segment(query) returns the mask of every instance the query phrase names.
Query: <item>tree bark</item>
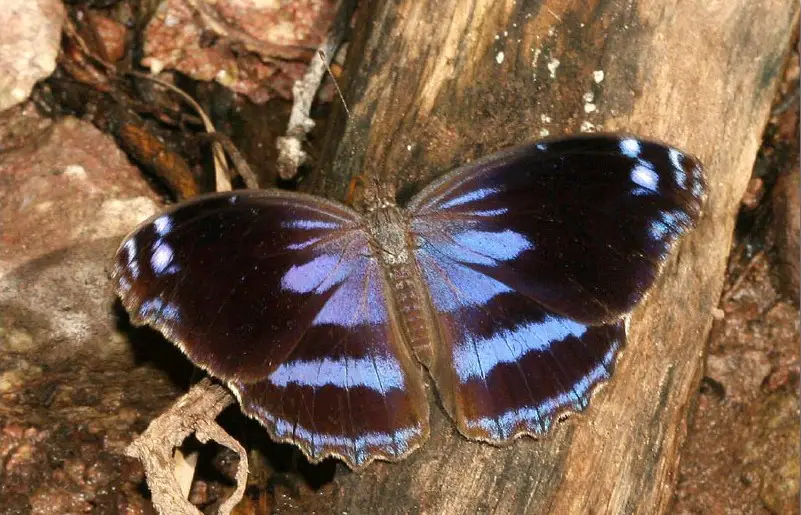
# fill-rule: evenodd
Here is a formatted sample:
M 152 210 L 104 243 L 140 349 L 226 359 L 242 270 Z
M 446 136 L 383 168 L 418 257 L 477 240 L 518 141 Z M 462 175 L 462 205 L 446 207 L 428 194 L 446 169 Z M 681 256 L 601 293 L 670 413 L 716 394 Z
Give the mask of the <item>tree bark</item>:
M 611 381 L 593 399 L 587 411 L 558 424 L 547 437 L 537 440 L 524 438 L 503 449 L 460 437 L 434 399 L 431 438 L 422 448 L 400 463 L 375 463 L 359 473 L 339 474 L 336 487 L 304 507 L 324 512 L 443 513 L 659 513 L 669 507 L 689 410 L 699 389 L 705 342 L 721 290 L 737 207 L 750 175 L 798 8 L 795 0 L 668 0 L 616 1 L 378 0 L 364 3 L 348 56 L 344 89 L 352 116 L 346 119 L 341 108 L 331 128 L 314 191 L 341 200 L 354 177 L 398 183 L 402 194 L 418 190 L 430 180 L 456 166 L 515 143 L 585 130 L 622 131 L 670 143 L 699 157 L 707 167 L 709 196 L 700 226 L 678 247 L 649 298 L 633 313 L 629 340 Z

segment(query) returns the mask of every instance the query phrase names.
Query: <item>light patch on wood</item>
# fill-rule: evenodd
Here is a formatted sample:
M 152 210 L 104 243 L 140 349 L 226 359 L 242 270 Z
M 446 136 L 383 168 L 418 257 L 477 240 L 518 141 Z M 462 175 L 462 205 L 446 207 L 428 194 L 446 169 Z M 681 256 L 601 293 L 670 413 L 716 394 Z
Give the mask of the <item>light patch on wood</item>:
M 547 67 L 549 71 L 550 75 L 550 76 L 553 80 L 556 76 L 556 71 L 559 66 L 560 66 L 560 62 L 558 59 L 554 58 L 548 62 Z
M 537 66 L 539 58 L 541 54 L 541 50 L 540 48 L 536 48 L 535 50 L 534 48 L 534 53 L 531 64 L 533 69 L 534 69 L 533 76 L 534 80 L 536 80 L 537 76 Z
M 461 52 L 467 55 L 475 55 L 477 43 L 475 37 L 468 39 L 464 37 L 469 21 L 469 9 L 456 8 L 450 21 L 445 28 L 444 41 L 440 49 L 438 58 L 430 60 L 428 65 L 424 71 L 426 77 L 423 88 L 419 96 L 420 115 L 426 118 L 430 115 L 440 91 L 445 84 L 455 76 L 455 69 L 457 58 Z M 476 5 L 475 16 L 480 16 L 479 11 L 483 14 L 485 10 Z

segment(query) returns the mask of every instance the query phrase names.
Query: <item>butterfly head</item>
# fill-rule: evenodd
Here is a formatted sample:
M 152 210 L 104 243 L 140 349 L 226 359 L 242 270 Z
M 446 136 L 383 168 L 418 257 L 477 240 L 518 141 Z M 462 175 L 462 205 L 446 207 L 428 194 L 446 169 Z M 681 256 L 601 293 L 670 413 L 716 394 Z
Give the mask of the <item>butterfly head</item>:
M 397 205 L 395 198 L 396 190 L 394 183 L 390 181 L 382 182 L 380 178 L 374 177 L 366 182 L 362 200 L 364 211 L 367 213 L 372 213 L 378 211 L 396 207 Z

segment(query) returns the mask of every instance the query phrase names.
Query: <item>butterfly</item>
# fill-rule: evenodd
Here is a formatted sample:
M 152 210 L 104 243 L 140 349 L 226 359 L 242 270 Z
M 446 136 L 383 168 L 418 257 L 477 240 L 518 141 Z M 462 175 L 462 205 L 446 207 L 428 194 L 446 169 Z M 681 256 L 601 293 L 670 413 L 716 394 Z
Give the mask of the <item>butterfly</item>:
M 313 463 L 333 455 L 355 469 L 376 459 L 399 460 L 420 446 L 429 435 L 429 386 L 435 389 L 441 406 L 466 438 L 504 445 L 521 435 L 544 435 L 558 418 L 585 409 L 595 386 L 611 377 L 617 353 L 626 340 L 628 314 L 646 296 L 679 238 L 697 224 L 705 196 L 704 172 L 698 160 L 674 148 L 628 136 L 594 135 L 544 141 L 509 149 L 454 170 L 424 188 L 402 207 L 387 198 L 363 214 L 343 204 L 305 194 L 275 190 L 244 190 L 202 196 L 177 205 L 141 224 L 119 246 L 112 273 L 116 291 L 135 324 L 149 324 L 180 348 L 193 363 L 225 383 L 236 396 L 243 412 L 261 423 L 275 441 L 294 443 Z

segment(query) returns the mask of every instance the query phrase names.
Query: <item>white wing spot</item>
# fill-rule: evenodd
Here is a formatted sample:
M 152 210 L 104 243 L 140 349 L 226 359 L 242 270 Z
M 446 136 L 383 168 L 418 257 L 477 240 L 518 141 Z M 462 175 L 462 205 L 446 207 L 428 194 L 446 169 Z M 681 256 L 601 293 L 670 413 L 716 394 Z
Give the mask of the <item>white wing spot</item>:
M 638 158 L 641 151 L 641 146 L 640 142 L 632 138 L 627 138 L 620 141 L 619 147 L 621 152 L 628 157 L 633 158 Z
M 153 221 L 153 225 L 158 236 L 162 237 L 169 233 L 172 230 L 173 224 L 172 220 L 169 215 L 165 215 L 158 218 Z
M 675 149 L 669 149 L 668 153 L 671 163 L 674 167 L 674 177 L 678 186 L 682 188 L 686 188 L 687 184 L 687 175 L 685 171 L 681 162 L 682 154 Z
M 641 187 L 654 192 L 658 192 L 658 184 L 659 178 L 655 171 L 651 168 L 640 163 L 633 168 L 630 175 L 631 181 Z
M 162 241 L 155 249 L 152 254 L 150 261 L 152 270 L 158 275 L 173 271 L 170 265 L 172 264 L 174 257 L 173 249 L 167 243 Z

